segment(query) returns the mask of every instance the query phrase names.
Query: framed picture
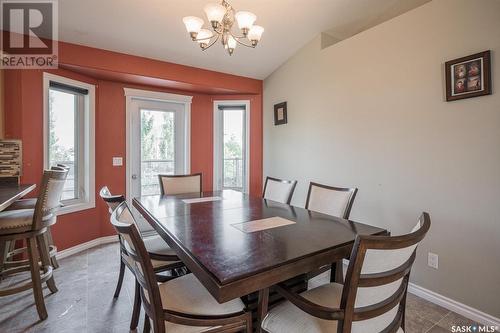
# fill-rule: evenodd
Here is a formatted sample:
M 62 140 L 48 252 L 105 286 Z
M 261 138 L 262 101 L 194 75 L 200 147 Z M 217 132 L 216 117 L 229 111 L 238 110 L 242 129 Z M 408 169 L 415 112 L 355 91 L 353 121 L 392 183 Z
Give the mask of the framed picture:
M 283 103 L 275 104 L 274 107 L 274 123 L 275 125 L 279 125 L 286 124 L 287 122 L 287 102 L 281 102 Z
M 490 50 L 453 60 L 445 63 L 446 81 L 446 100 L 451 101 L 491 94 L 491 83 Z

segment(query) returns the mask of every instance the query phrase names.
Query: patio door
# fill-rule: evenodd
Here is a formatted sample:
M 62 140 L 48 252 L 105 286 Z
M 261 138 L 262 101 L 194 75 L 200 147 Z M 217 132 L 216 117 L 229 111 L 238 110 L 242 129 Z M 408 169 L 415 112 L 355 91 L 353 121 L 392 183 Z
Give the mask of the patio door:
M 132 98 L 127 105 L 129 118 L 129 153 L 127 178 L 128 176 L 128 201 L 135 197 L 160 194 L 160 188 L 158 174 L 184 174 L 189 172 L 188 161 L 187 125 L 186 104 L 167 101 Z M 143 233 L 152 230 L 149 225 L 137 212 L 133 212 Z

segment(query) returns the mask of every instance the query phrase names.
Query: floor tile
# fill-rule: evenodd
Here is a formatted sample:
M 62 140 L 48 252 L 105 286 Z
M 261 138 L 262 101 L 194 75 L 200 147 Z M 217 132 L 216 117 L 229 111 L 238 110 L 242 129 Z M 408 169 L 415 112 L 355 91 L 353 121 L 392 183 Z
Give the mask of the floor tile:
M 134 279 L 132 274 L 126 269 L 120 296 L 115 300 L 113 296 L 118 278 L 119 264 L 119 245 L 115 243 L 97 247 L 63 259 L 59 260 L 60 268 L 54 271 L 54 275 L 59 291 L 53 295 L 45 286 L 44 291 L 46 306 L 50 317 L 46 321 L 40 322 L 34 303 L 33 295 L 31 290 L 15 295 L 0 298 L 0 332 L 55 333 L 77 332 L 82 333 L 106 333 L 129 332 L 130 320 L 132 309 L 134 290 Z M 467 319 L 411 294 L 407 294 L 406 333 L 435 333 L 450 332 L 451 325 L 468 325 L 474 323 Z M 310 288 L 329 282 L 329 271 L 309 280 Z M 28 278 L 30 276 L 26 273 L 0 282 L 0 287 Z M 144 319 L 142 312 L 137 332 L 142 332 Z

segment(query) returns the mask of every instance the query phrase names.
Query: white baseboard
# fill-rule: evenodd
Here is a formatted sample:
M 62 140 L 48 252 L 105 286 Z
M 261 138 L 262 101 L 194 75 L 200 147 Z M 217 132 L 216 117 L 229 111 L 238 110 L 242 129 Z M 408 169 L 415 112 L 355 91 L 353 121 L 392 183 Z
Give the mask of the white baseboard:
M 57 259 L 61 259 L 78 253 L 99 245 L 115 242 L 118 242 L 118 238 L 117 234 L 112 236 L 101 237 L 87 242 L 86 242 L 64 250 L 58 251 L 57 255 L 56 256 Z
M 463 316 L 481 324 L 489 326 L 495 326 L 500 327 L 500 319 L 464 304 L 432 291 L 417 285 L 413 283 L 410 283 L 408 289 L 409 292 L 426 300 Z
M 500 327 L 500 319 L 464 304 L 432 291 L 417 285 L 413 283 L 409 283 L 408 290 L 411 293 L 419 297 L 463 316 L 478 323 L 488 326 L 495 326 Z M 344 273 L 347 271 L 349 260 L 343 259 Z

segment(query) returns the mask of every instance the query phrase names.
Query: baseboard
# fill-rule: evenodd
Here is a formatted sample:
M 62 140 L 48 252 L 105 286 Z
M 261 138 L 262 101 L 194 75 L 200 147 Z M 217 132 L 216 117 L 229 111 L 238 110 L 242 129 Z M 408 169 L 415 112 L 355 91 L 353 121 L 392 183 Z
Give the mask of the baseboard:
M 464 304 L 432 291 L 417 285 L 413 283 L 410 283 L 408 289 L 409 292 L 426 300 L 463 316 L 481 324 L 489 326 L 495 326 L 500 327 L 500 319 Z
M 432 291 L 417 285 L 413 283 L 409 283 L 408 291 L 413 294 L 430 302 L 461 315 L 478 323 L 488 326 L 495 326 L 500 327 L 500 319 L 464 304 Z M 343 259 L 344 273 L 347 271 L 349 260 Z
M 78 253 L 99 245 L 110 243 L 118 241 L 118 237 L 115 235 L 111 236 L 102 237 L 83 243 L 70 248 L 64 250 L 58 251 L 57 256 L 56 254 L 57 259 L 61 259 Z

